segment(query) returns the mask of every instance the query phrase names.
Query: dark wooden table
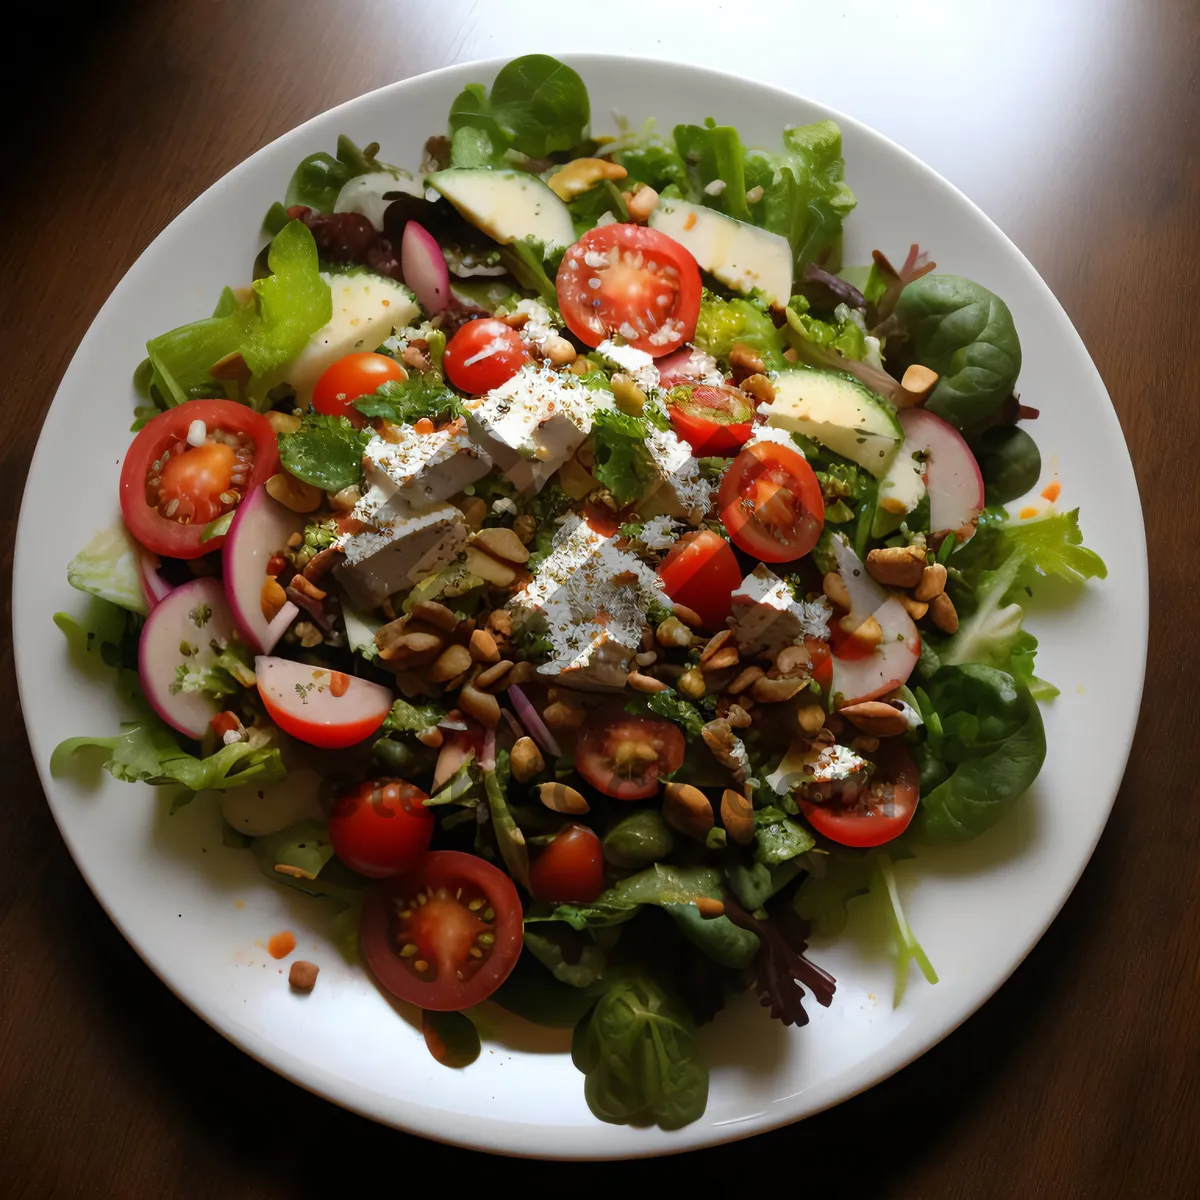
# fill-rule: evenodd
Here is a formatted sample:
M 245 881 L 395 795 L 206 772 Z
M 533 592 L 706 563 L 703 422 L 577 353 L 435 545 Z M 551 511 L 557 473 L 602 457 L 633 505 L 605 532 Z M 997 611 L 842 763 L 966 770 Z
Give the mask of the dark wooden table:
M 1003 990 L 963 1028 L 899 1076 L 829 1113 L 767 1137 L 678 1160 L 589 1169 L 501 1162 L 409 1138 L 343 1112 L 279 1079 L 223 1041 L 158 983 L 108 921 L 71 863 L 43 801 L 18 710 L 9 649 L 4 646 L 4 798 L 0 805 L 0 1197 L 288 1197 L 346 1187 L 365 1166 L 401 1189 L 417 1174 L 442 1186 L 601 1188 L 701 1184 L 707 1194 L 785 1189 L 789 1194 L 936 1197 L 1190 1197 L 1200 1186 L 1200 799 L 1196 782 L 1196 598 L 1200 590 L 1200 390 L 1196 368 L 1200 264 L 1200 12 L 1193 0 L 1059 0 L 1055 3 L 693 4 L 685 19 L 645 4 L 491 4 L 292 0 L 159 2 L 45 8 L 8 48 L 4 182 L 0 186 L 0 332 L 9 379 L 0 408 L 0 513 L 11 545 L 24 478 L 43 414 L 79 339 L 104 299 L 144 246 L 188 202 L 248 154 L 313 114 L 376 86 L 457 60 L 556 49 L 622 50 L 738 67 L 850 111 L 900 140 L 969 192 L 1020 245 L 1069 311 L 1108 384 L 1140 477 L 1150 548 L 1153 623 L 1143 719 L 1112 820 L 1082 881 L 1054 926 Z

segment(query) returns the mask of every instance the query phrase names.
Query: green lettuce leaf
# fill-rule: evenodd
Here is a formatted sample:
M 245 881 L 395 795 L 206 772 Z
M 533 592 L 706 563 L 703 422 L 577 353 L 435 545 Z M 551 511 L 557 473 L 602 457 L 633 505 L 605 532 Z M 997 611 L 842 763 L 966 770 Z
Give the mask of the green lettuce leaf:
M 399 424 L 414 424 L 423 417 L 444 421 L 452 417 L 463 416 L 466 410 L 460 397 L 445 385 L 439 372 L 419 372 L 414 371 L 404 381 L 388 380 L 375 392 L 354 402 L 357 410 L 369 418 L 383 418 Z
M 305 482 L 328 491 L 337 491 L 356 484 L 361 480 L 363 452 L 372 435 L 370 428 L 358 429 L 344 416 L 334 416 L 310 411 L 305 413 L 300 427 L 292 432 L 278 435 L 280 459 L 285 470 Z
M 131 537 L 122 521 L 117 521 L 108 529 L 97 534 L 68 564 L 67 577 L 71 586 L 139 615 L 147 615 L 148 607 L 143 590 L 138 547 Z
M 768 370 L 780 370 L 788 365 L 783 357 L 785 337 L 761 306 L 750 300 L 738 298 L 726 300 L 705 289 L 698 319 L 694 341 L 696 346 L 717 358 L 728 362 L 730 350 L 738 342 L 758 352 Z
M 595 415 L 591 435 L 593 440 L 595 463 L 591 473 L 611 494 L 618 505 L 625 505 L 640 497 L 658 478 L 645 444 L 649 432 L 645 419 L 616 410 L 610 411 L 600 410 Z
M 445 705 L 435 701 L 430 701 L 420 704 L 413 703 L 403 698 L 397 698 L 383 724 L 382 728 L 386 731 L 415 733 L 438 724 L 445 719 L 448 710 Z

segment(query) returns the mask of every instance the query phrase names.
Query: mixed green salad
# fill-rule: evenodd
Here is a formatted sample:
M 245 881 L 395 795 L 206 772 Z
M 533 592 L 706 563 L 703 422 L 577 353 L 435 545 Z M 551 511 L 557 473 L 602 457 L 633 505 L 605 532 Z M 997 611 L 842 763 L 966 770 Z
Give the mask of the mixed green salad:
M 931 984 L 937 977 L 902 912 L 892 865 L 930 843 L 964 842 L 989 828 L 1035 780 L 1047 750 L 1038 706 L 1057 691 L 1035 674 L 1036 640 L 1022 625 L 1038 594 L 1106 575 L 1052 482 L 1033 503 L 1005 511 L 1042 481 L 1030 409 L 1016 397 L 1021 347 L 1006 303 L 978 282 L 936 271 L 915 245 L 900 263 L 842 264 L 842 225 L 854 206 L 833 121 L 787 128 L 774 148 L 753 148 L 715 121 L 592 137 L 587 89 L 570 67 L 535 54 L 464 90 L 413 173 L 346 139 L 302 161 L 271 211 L 249 285 L 226 288 L 211 316 L 153 338 L 134 377 L 141 399 L 119 485 L 123 521 L 79 552 L 68 581 L 95 598 L 86 618 L 55 617 L 80 654 L 100 658 L 136 714 L 114 735 L 64 741 L 51 766 L 98 748 L 113 776 L 174 789 L 174 805 L 219 795 L 227 846 L 246 849 L 272 882 L 329 899 L 348 955 L 359 954 L 383 988 L 423 1010 L 426 1041 L 441 1062 L 462 1067 L 480 1052 L 470 1010 L 487 999 L 542 1025 L 574 1028 L 572 1055 L 597 1118 L 677 1129 L 704 1113 L 709 1081 L 695 1029 L 747 989 L 782 1023 L 806 1024 L 805 996 L 829 1006 L 836 981 L 808 957 L 808 938 L 839 933 L 852 897 L 871 895 L 893 930 L 899 1003 L 913 961 Z

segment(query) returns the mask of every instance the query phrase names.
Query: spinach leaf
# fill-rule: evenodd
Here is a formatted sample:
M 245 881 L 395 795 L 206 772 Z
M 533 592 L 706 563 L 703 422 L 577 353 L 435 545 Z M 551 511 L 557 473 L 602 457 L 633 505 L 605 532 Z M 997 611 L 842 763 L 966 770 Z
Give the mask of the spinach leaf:
M 1004 672 L 977 665 L 943 667 L 929 684 L 929 699 L 938 715 L 943 733 L 930 735 L 929 750 L 945 763 L 955 766 L 951 774 L 922 799 L 912 828 L 917 839 L 933 842 L 967 841 L 991 827 L 1011 803 L 1031 786 L 1045 759 L 1046 745 L 1040 712 L 1028 690 Z
M 499 247 L 496 252 L 500 261 L 521 287 L 537 292 L 539 298 L 553 314 L 558 311 L 557 289 L 554 281 L 547 273 L 545 267 L 545 251 L 542 243 L 532 239 L 520 239 Z
M 359 430 L 347 418 L 309 411 L 303 416 L 301 426 L 293 432 L 278 435 L 280 459 L 284 468 L 297 478 L 328 491 L 336 491 L 358 483 L 361 477 L 363 452 L 372 435 L 370 428 Z
M 355 401 L 355 406 L 360 413 L 371 418 L 383 418 L 398 424 L 414 424 L 423 417 L 441 421 L 466 414 L 461 398 L 445 385 L 439 373 L 414 371 L 404 380 L 387 380 L 376 392 Z
M 670 721 L 680 726 L 689 738 L 699 738 L 703 727 L 706 723 L 706 718 L 694 704 L 684 699 L 672 689 L 627 701 L 626 711 L 639 714 L 647 711 Z
M 426 1045 L 434 1059 L 442 1065 L 453 1068 L 466 1067 L 477 1059 L 481 1051 L 481 1039 L 475 1026 L 469 1018 L 462 1013 L 454 1011 L 440 1012 L 422 1011 L 422 1032 Z
M 549 1028 L 573 1028 L 593 1006 L 606 984 L 600 981 L 588 987 L 573 987 L 557 980 L 540 965 L 540 959 L 523 952 L 511 974 L 490 998 L 508 1011 L 534 1023 Z
M 297 205 L 303 205 L 319 212 L 327 213 L 332 212 L 341 189 L 350 179 L 363 174 L 393 169 L 376 158 L 379 147 L 375 142 L 362 149 L 344 134 L 338 136 L 336 157 L 322 151 L 308 156 L 298 165 L 289 182 L 283 205 L 284 209 Z
M 548 55 L 534 54 L 511 60 L 497 75 L 489 92 L 482 84 L 469 84 L 452 103 L 449 118 L 453 165 L 496 166 L 509 148 L 531 158 L 544 158 L 555 152 L 572 150 L 583 138 L 591 115 L 587 89 L 576 71 Z M 473 155 L 478 161 L 465 161 Z
M 708 1071 L 702 1059 L 691 1022 L 681 1005 L 650 979 L 642 977 L 623 980 L 605 992 L 592 1011 L 577 1028 L 572 1045 L 572 1060 L 585 1076 L 585 1096 L 592 1113 L 605 1122 L 620 1124 L 654 1123 L 667 1130 L 682 1128 L 699 1118 L 705 1110 L 708 1092 Z
M 602 842 L 604 856 L 607 862 L 621 869 L 640 870 L 668 857 L 674 848 L 674 839 L 671 829 L 657 809 L 643 807 L 619 820 L 605 835 Z
M 756 837 L 755 862 L 770 866 L 784 862 L 806 853 L 815 846 L 815 840 L 805 827 L 790 819 L 784 811 L 774 806 L 769 806 L 755 811 Z
M 660 192 L 672 185 L 682 189 L 688 186 L 687 169 L 675 145 L 656 132 L 654 119 L 648 119 L 638 131 L 626 131 L 606 148 L 612 160 L 624 167 L 630 180 L 645 183 Z
M 748 866 L 741 862 L 734 862 L 725 869 L 729 886 L 739 903 L 751 913 L 763 908 L 768 900 L 784 887 L 804 869 L 804 863 L 800 855 L 770 866 L 758 861 Z
M 705 918 L 694 903 L 677 904 L 663 904 L 664 911 L 669 915 L 685 938 L 716 963 L 727 968 L 742 970 L 750 966 L 758 954 L 761 942 L 754 932 L 740 927 L 724 916 Z
M 991 426 L 972 442 L 972 448 L 985 483 L 985 498 L 988 505 L 1002 505 L 1023 496 L 1036 485 L 1041 473 L 1041 456 L 1035 441 L 1024 429 L 1013 425 Z
M 978 283 L 955 275 L 928 274 L 908 284 L 901 293 L 894 314 L 909 335 L 909 352 L 915 361 L 936 371 L 940 377 L 925 407 L 960 428 L 969 428 L 991 417 L 1013 390 L 1021 367 L 1021 347 L 1010 311 L 1003 300 Z
M 605 951 L 587 936 L 560 922 L 546 921 L 524 929 L 524 948 L 545 967 L 558 982 L 574 988 L 589 988 L 602 978 L 606 964 Z

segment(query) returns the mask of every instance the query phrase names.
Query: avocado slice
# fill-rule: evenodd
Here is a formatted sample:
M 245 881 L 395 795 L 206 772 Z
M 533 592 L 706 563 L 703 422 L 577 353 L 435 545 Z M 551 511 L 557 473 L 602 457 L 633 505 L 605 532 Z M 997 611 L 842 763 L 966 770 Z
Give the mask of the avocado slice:
M 807 436 L 862 467 L 878 478 L 884 476 L 905 436 L 894 409 L 855 378 L 838 372 L 804 368 L 780 371 L 773 381 L 775 397 L 772 403 L 761 408 L 771 425 Z
M 569 246 L 575 240 L 573 222 L 568 208 L 541 179 L 529 173 L 506 169 L 451 168 L 429 176 L 427 182 L 450 202 L 467 221 L 501 244 L 528 239 L 542 243 L 546 254 Z
M 792 293 L 793 259 L 790 243 L 781 236 L 700 205 L 664 197 L 650 214 L 649 225 L 680 243 L 693 255 L 699 266 L 729 288 L 748 295 L 757 290 L 770 305 L 785 305 Z

